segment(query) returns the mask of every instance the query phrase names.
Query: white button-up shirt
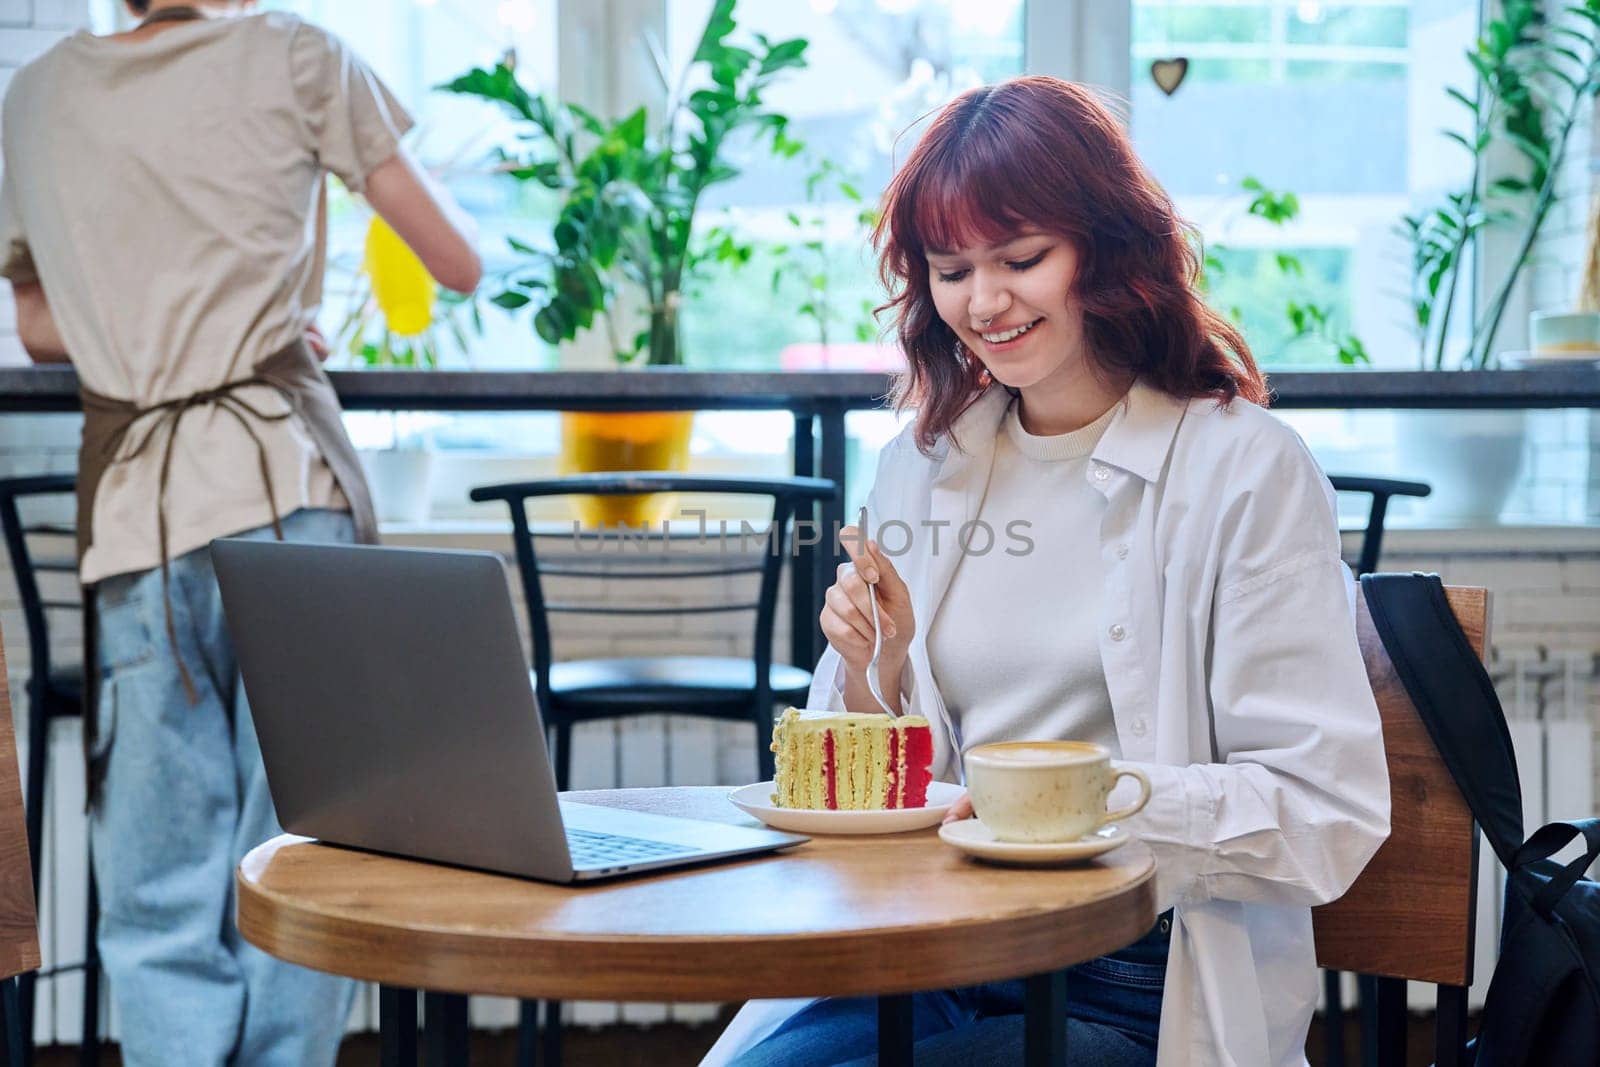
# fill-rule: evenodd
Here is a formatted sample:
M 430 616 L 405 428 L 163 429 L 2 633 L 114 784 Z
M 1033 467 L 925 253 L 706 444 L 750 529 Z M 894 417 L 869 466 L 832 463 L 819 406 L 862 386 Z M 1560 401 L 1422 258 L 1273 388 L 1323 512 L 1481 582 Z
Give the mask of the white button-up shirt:
M 1099 536 L 1109 559 L 1100 651 L 1124 761 L 1149 775 L 1153 793 L 1147 808 L 1125 823 L 1155 854 L 1158 909 L 1176 908 L 1159 1037 L 1158 1067 L 1299 1065 L 1318 990 L 1309 908 L 1341 896 L 1388 834 L 1389 787 L 1379 719 L 1355 635 L 1353 582 L 1340 557 L 1333 492 L 1298 436 L 1261 408 L 1243 401 L 1181 400 L 1136 383 L 1096 448 L 1088 479 L 1108 500 Z M 918 629 L 902 684 L 902 706 L 934 723 L 934 772 L 942 780 L 959 781 L 960 767 L 950 722 L 933 682 L 923 636 L 959 560 L 959 547 L 927 537 L 941 522 L 957 527 L 976 517 L 1008 394 L 995 387 L 973 404 L 928 457 L 918 452 L 909 428 L 884 449 L 868 507 L 879 525 L 896 518 L 917 532 L 907 552 L 891 561 L 909 586 Z M 767 1001 L 748 1004 L 704 1061 L 719 1064 L 767 1035 L 805 1001 Z M 818 665 L 809 706 L 842 708 L 842 662 L 831 648 Z M 1030 559 L 1046 589 L 1051 571 L 1066 571 L 1072 560 Z

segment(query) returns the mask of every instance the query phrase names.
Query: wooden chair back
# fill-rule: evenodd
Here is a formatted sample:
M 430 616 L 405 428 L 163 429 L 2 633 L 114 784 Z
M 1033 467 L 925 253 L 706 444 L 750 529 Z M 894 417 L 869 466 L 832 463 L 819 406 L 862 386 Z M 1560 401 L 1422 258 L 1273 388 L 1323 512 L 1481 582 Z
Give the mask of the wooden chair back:
M 1469 986 L 1473 973 L 1478 833 L 1475 821 L 1404 688 L 1370 618 L 1364 596 L 1358 596 L 1358 634 L 1365 665 L 1381 715 L 1391 787 L 1391 833 L 1349 891 L 1339 900 L 1313 910 L 1317 961 L 1324 968 L 1452 986 Z M 1482 658 L 1487 644 L 1489 594 L 1483 588 L 1447 587 L 1448 602 L 1475 652 Z
M 28 842 L 25 830 L 24 816 L 10 699 L 3 648 L 0 646 L 0 982 L 40 966 L 39 944 Z M 43 743 L 37 738 L 30 738 L 30 744 Z

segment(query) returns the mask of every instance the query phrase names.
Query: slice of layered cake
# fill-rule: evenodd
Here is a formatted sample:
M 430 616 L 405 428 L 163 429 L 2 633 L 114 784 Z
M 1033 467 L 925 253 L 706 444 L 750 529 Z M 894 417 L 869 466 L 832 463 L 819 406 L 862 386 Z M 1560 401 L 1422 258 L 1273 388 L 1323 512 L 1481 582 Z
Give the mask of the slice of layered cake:
M 931 775 L 932 739 L 928 721 L 922 716 L 891 717 L 886 714 L 805 712 L 789 707 L 775 726 L 771 749 L 776 755 L 774 805 L 779 807 L 837 810 L 867 810 L 924 807 Z

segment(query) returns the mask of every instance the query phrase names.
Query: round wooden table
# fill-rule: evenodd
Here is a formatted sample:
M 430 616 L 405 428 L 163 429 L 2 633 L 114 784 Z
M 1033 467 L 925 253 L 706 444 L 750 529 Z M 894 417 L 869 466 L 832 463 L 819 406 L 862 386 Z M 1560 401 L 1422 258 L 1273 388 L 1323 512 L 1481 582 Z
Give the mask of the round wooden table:
M 821 837 L 779 854 L 574 886 L 556 885 L 333 847 L 285 834 L 250 851 L 237 870 L 238 925 L 245 939 L 278 958 L 328 972 L 405 989 L 557 999 L 697 1001 L 828 995 L 880 995 L 881 1062 L 910 1062 L 910 992 L 1027 977 L 1029 1062 L 1064 1062 L 1065 968 L 1129 945 L 1155 924 L 1153 859 L 1137 841 L 1078 867 L 1011 870 L 972 862 L 928 831 L 883 836 Z M 727 801 L 724 787 L 574 792 L 567 800 L 742 824 L 754 822 Z M 404 1059 L 408 1042 L 391 1033 L 385 1010 L 385 1049 Z M 464 1004 L 454 1013 L 464 1031 Z

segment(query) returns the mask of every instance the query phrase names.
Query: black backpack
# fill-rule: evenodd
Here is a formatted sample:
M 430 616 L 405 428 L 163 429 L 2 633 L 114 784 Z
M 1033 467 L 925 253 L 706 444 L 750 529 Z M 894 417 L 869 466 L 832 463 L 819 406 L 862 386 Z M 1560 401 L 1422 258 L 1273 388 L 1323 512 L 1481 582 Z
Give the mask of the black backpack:
M 1437 574 L 1364 575 L 1361 582 L 1374 625 L 1412 702 L 1488 841 L 1508 872 L 1499 958 L 1491 980 L 1477 1038 L 1468 1046 L 1466 1062 L 1482 1067 L 1593 1067 L 1600 1062 L 1600 884 L 1583 876 L 1600 855 L 1600 818 L 1549 823 L 1524 840 L 1520 786 L 1509 732 L 1492 681 L 1455 620 Z M 1584 841 L 1584 855 L 1563 865 L 1549 858 L 1577 837 Z

